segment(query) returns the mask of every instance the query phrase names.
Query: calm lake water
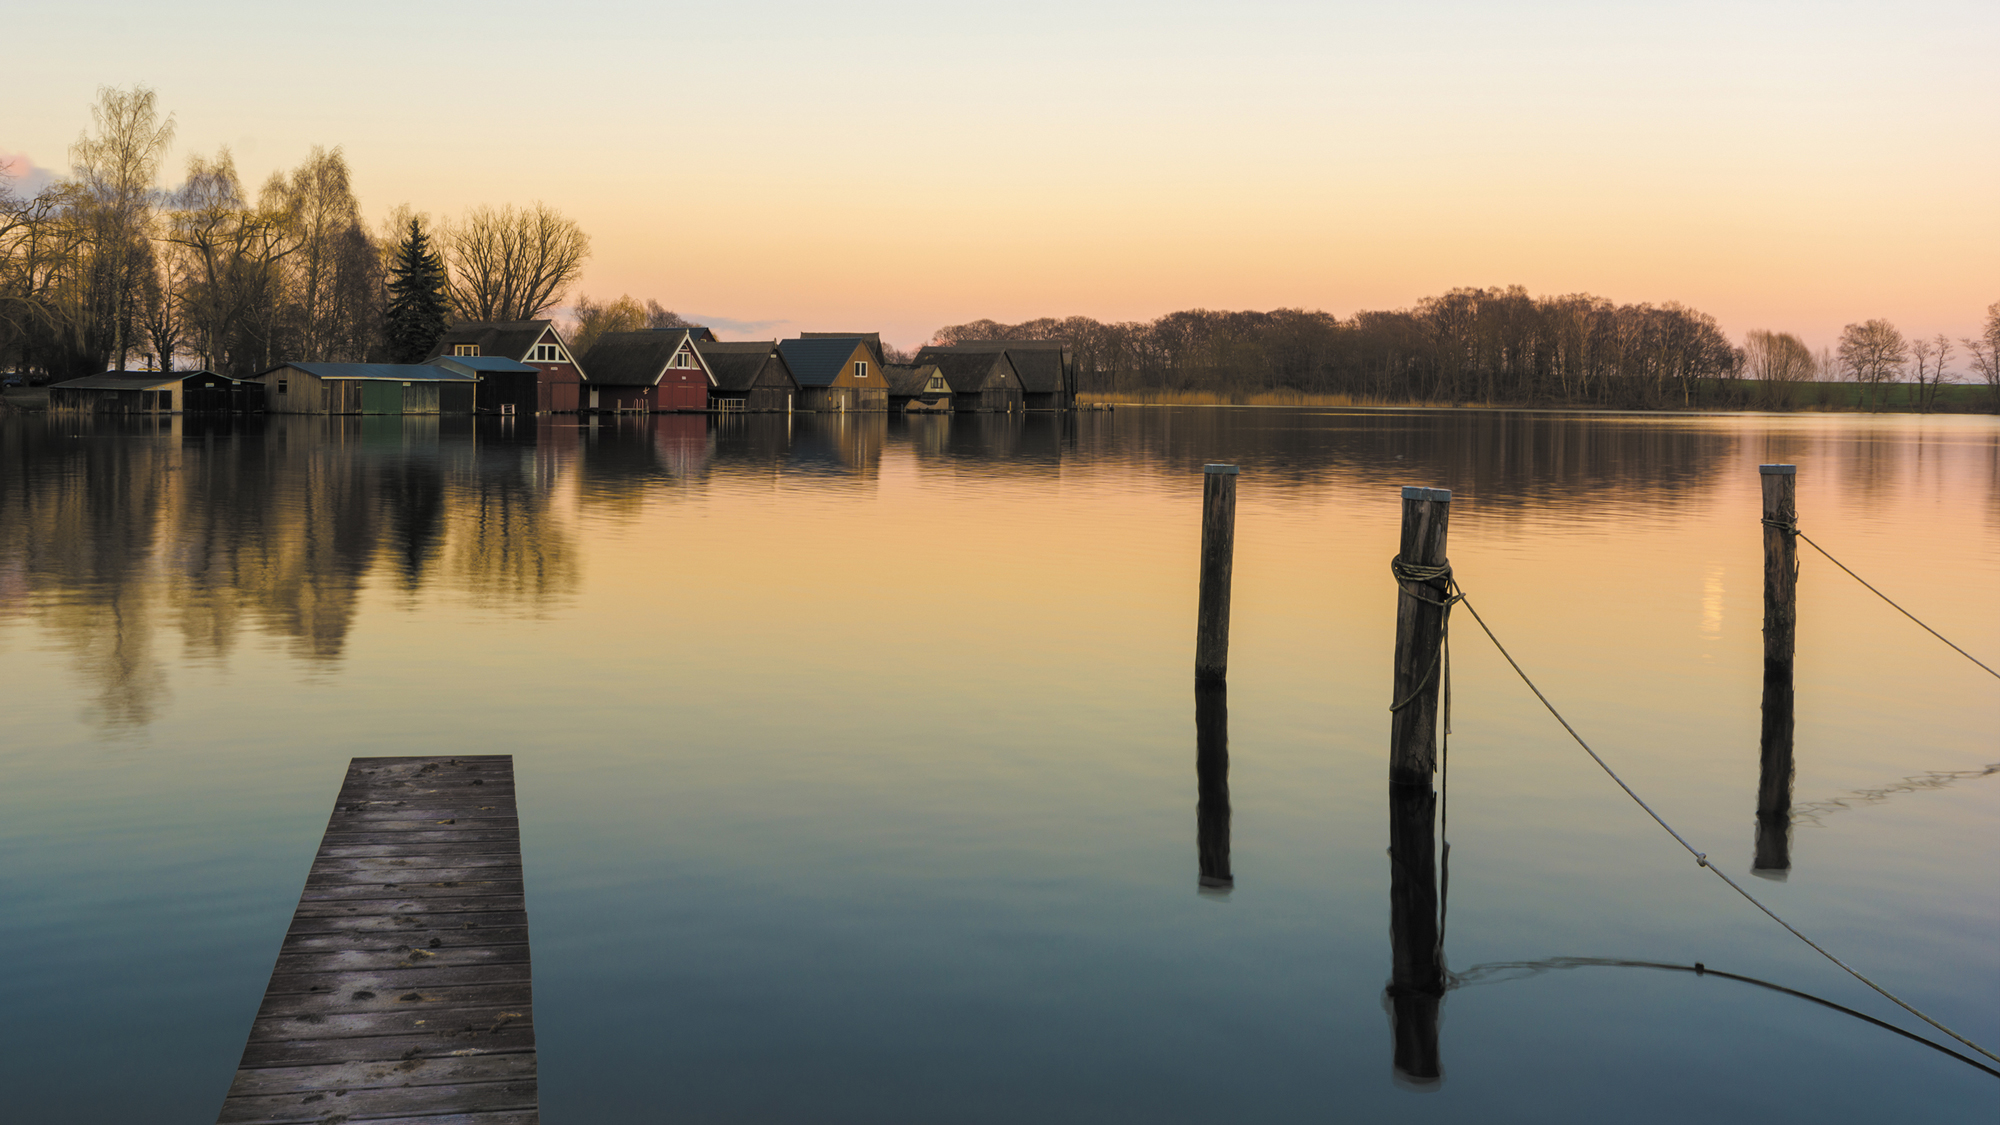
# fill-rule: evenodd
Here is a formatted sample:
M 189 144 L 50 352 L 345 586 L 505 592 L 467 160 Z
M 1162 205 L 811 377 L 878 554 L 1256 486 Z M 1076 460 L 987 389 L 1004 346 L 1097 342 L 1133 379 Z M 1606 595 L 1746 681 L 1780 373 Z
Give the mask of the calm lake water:
M 1811 936 L 1975 1041 L 2000 1044 L 2000 772 L 2000 686 L 1809 551 L 1802 558 L 1793 865 L 1785 881 L 1751 878 L 1761 688 L 1759 462 L 1797 462 L 1802 527 L 1820 543 L 1990 664 L 2000 652 L 2000 420 L 1969 417 L 1655 417 L 1484 412 L 1136 409 L 1064 419 L 816 417 L 481 424 L 395 419 L 108 424 L 34 416 L 0 419 L 0 1116 L 11 1122 L 213 1121 L 350 756 L 511 752 L 519 778 L 544 1113 L 556 1122 L 1994 1121 L 2000 1080 L 1855 1019 L 1730 980 L 1624 966 L 1519 967 L 1572 957 L 1692 964 L 1763 978 L 1919 1028 L 1702 872 L 1567 739 L 1463 614 L 1454 619 L 1448 922 L 1437 1084 L 1400 1081 L 1392 1067 L 1386 759 L 1400 485 L 1454 489 L 1450 556 L 1475 605 L 1587 738 L 1692 842 Z M 1231 893 L 1199 888 L 1192 643 L 1202 462 L 1241 464 L 1228 739 Z

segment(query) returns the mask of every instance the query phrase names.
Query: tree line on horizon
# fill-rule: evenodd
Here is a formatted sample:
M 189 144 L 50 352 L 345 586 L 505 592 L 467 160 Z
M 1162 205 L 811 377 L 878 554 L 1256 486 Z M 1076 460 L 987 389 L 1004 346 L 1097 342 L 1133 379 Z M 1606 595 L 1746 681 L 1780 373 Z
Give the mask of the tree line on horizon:
M 1935 406 L 1941 386 L 1961 373 L 1952 366 L 1961 349 L 1974 375 L 1993 389 L 2000 407 L 2000 301 L 1989 307 L 1979 337 L 1908 339 L 1885 319 L 1847 325 L 1836 345 L 1815 353 L 1795 334 L 1755 329 L 1734 346 L 1712 316 L 1676 303 L 1621 305 L 1591 294 L 1533 297 L 1522 287 L 1455 289 L 1406 309 L 1360 312 L 1346 319 L 1319 310 L 1180 311 L 1148 321 L 1102 322 L 1086 317 L 1044 318 L 1011 325 L 985 319 L 938 329 L 932 342 L 950 344 L 1012 339 L 1060 339 L 1070 343 L 1084 393 L 1198 392 L 1245 400 L 1265 393 L 1346 396 L 1359 401 L 1538 404 L 1643 408 L 1688 406 L 1782 408 L 1794 405 L 1797 384 L 1835 381 L 1861 384 L 1864 405 L 1882 406 L 1888 385 L 1907 381 L 1920 408 Z
M 173 370 L 182 360 L 238 377 L 290 360 L 412 362 L 424 358 L 451 322 L 536 319 L 559 309 L 590 254 L 590 238 L 577 223 L 545 204 L 481 206 L 444 221 L 398 206 L 378 230 L 366 227 L 342 150 L 315 147 L 299 166 L 248 192 L 228 150 L 191 157 L 181 186 L 163 191 L 157 181 L 175 122 L 160 117 L 153 90 L 100 89 L 93 126 L 71 149 L 72 174 L 24 198 L 0 172 L 0 369 L 56 380 L 131 366 Z M 1036 337 L 1070 342 L 1082 392 L 1196 391 L 1240 398 L 1273 392 L 1336 395 L 1383 402 L 1522 403 L 1631 407 L 1792 405 L 1796 383 L 1851 381 L 1877 406 L 1891 383 L 1909 383 L 1926 409 L 1944 384 L 1968 372 L 1991 386 L 2000 407 L 2000 301 L 1990 306 L 1978 337 L 1911 339 L 1882 319 L 1847 325 L 1837 345 L 1815 353 L 1794 334 L 1755 329 L 1734 345 L 1710 315 L 1679 304 L 1620 304 L 1589 294 L 1539 296 L 1511 287 L 1455 289 L 1400 310 L 1359 312 L 1345 319 L 1320 310 L 1176 311 L 1150 321 L 1104 322 L 1081 316 L 1006 324 L 984 320 L 940 328 L 932 343 Z M 570 304 L 569 343 L 580 354 L 605 332 L 688 325 L 656 301 L 579 297 Z

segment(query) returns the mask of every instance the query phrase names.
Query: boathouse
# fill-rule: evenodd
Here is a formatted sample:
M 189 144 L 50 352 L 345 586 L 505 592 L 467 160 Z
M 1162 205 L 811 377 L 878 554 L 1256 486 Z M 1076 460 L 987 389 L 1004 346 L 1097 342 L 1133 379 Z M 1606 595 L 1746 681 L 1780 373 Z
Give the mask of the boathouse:
M 478 379 L 477 404 L 479 412 L 503 415 L 528 415 L 537 413 L 544 384 L 544 373 L 536 366 L 496 356 L 441 356 L 431 361 L 433 366 L 474 375 Z
M 273 414 L 471 414 L 475 411 L 479 376 L 474 372 L 424 364 L 317 363 L 294 362 L 280 365 L 258 374 L 254 379 L 263 385 L 265 409 Z
M 1076 369 L 1072 351 L 1065 342 L 1057 340 L 992 340 L 953 345 L 931 345 L 919 350 L 916 363 L 937 362 L 940 355 L 952 353 L 970 354 L 1004 352 L 1014 366 L 1022 392 L 1025 408 L 1031 410 L 1064 410 L 1074 405 Z
M 519 412 L 576 412 L 583 399 L 586 366 L 578 363 L 549 319 L 497 322 L 468 322 L 452 326 L 440 339 L 426 362 L 442 356 L 456 358 L 498 357 L 529 365 L 537 371 L 533 408 L 522 407 Z
M 1025 410 L 1025 394 L 1021 379 L 1010 357 L 1004 352 L 945 352 L 923 356 L 918 362 L 937 365 L 953 389 L 952 405 L 955 412 L 1011 412 Z
M 710 405 L 715 410 L 759 412 L 785 412 L 794 409 L 799 387 L 773 341 L 716 343 L 711 336 L 708 341 L 696 340 L 695 347 L 711 374 Z
M 101 413 L 216 413 L 262 409 L 262 387 L 203 370 L 191 372 L 157 372 L 109 371 L 50 385 L 48 405 L 50 410 Z
M 813 336 L 782 340 L 777 347 L 800 387 L 798 409 L 823 412 L 882 411 L 888 410 L 888 388 L 877 354 L 865 336 Z
M 952 409 L 954 390 L 936 364 L 909 365 L 891 364 L 884 367 L 889 389 L 890 411 L 902 410 L 908 412 L 948 411 Z
M 586 369 L 592 372 L 585 408 L 610 411 L 707 411 L 714 380 L 695 343 L 693 329 L 677 328 L 608 333 L 600 337 L 583 359 Z

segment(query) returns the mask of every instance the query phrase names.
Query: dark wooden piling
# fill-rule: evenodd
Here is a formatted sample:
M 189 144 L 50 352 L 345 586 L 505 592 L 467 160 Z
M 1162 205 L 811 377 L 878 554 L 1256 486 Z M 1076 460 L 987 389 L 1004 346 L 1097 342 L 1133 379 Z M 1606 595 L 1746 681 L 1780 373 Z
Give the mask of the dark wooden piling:
M 1197 769 L 1198 889 L 1204 893 L 1225 894 L 1234 888 L 1230 859 L 1231 817 L 1229 782 L 1227 687 L 1219 683 L 1198 683 L 1194 692 L 1197 740 Z
M 1764 667 L 1756 844 L 1753 872 L 1779 878 L 1790 867 L 1791 793 L 1794 775 L 1794 660 L 1796 644 L 1797 517 L 1795 465 L 1768 464 L 1760 466 L 1764 555 Z
M 1396 560 L 1399 588 L 1394 661 L 1390 774 L 1391 784 L 1430 786 L 1435 769 L 1439 690 L 1443 676 L 1441 649 L 1450 577 L 1444 572 L 1451 493 L 1446 489 L 1407 487 L 1402 490 L 1403 504 L 1400 550 Z
M 1208 464 L 1204 471 L 1202 534 L 1196 650 L 1196 678 L 1198 682 L 1220 682 L 1227 676 L 1235 508 L 1238 468 L 1232 465 Z
M 458 1125 L 537 1125 L 539 1117 L 528 934 L 511 757 L 485 756 L 353 759 L 218 1119 L 220 1123 L 437 1122 Z
M 1434 822 L 1437 796 L 1430 786 L 1390 785 L 1390 826 L 1392 975 L 1385 994 L 1392 1024 L 1394 1074 L 1399 1082 L 1422 1088 L 1436 1085 L 1442 1077 L 1438 1019 L 1446 984 L 1442 956 Z

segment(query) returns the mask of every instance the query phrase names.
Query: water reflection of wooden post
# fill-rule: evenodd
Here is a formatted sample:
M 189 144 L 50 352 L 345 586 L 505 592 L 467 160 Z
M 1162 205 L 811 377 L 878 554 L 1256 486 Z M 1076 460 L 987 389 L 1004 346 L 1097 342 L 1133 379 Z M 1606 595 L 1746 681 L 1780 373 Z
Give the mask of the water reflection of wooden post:
M 1404 488 L 1403 519 L 1396 573 L 1399 586 L 1389 780 L 1392 976 L 1386 995 L 1393 1024 L 1394 1066 L 1398 1081 L 1417 1088 L 1435 1088 L 1442 1076 L 1438 1034 L 1440 1007 L 1445 985 L 1440 934 L 1434 822 L 1437 797 L 1433 788 L 1439 696 L 1443 673 L 1441 648 L 1449 586 L 1446 550 L 1450 497 L 1448 489 Z
M 1230 862 L 1230 836 L 1231 814 L 1228 780 L 1228 724 L 1226 684 L 1220 682 L 1198 683 L 1195 692 L 1195 716 L 1197 732 L 1198 835 L 1199 887 L 1201 893 L 1226 894 L 1234 888 Z
M 1794 770 L 1794 660 L 1796 636 L 1796 466 L 1768 463 L 1760 467 L 1765 556 L 1764 579 L 1764 668 L 1756 845 L 1752 872 L 1780 879 L 1789 868 L 1791 793 Z
M 1196 656 L 1196 682 L 1221 682 L 1226 676 L 1227 666 L 1237 466 L 1211 463 L 1205 467 Z

